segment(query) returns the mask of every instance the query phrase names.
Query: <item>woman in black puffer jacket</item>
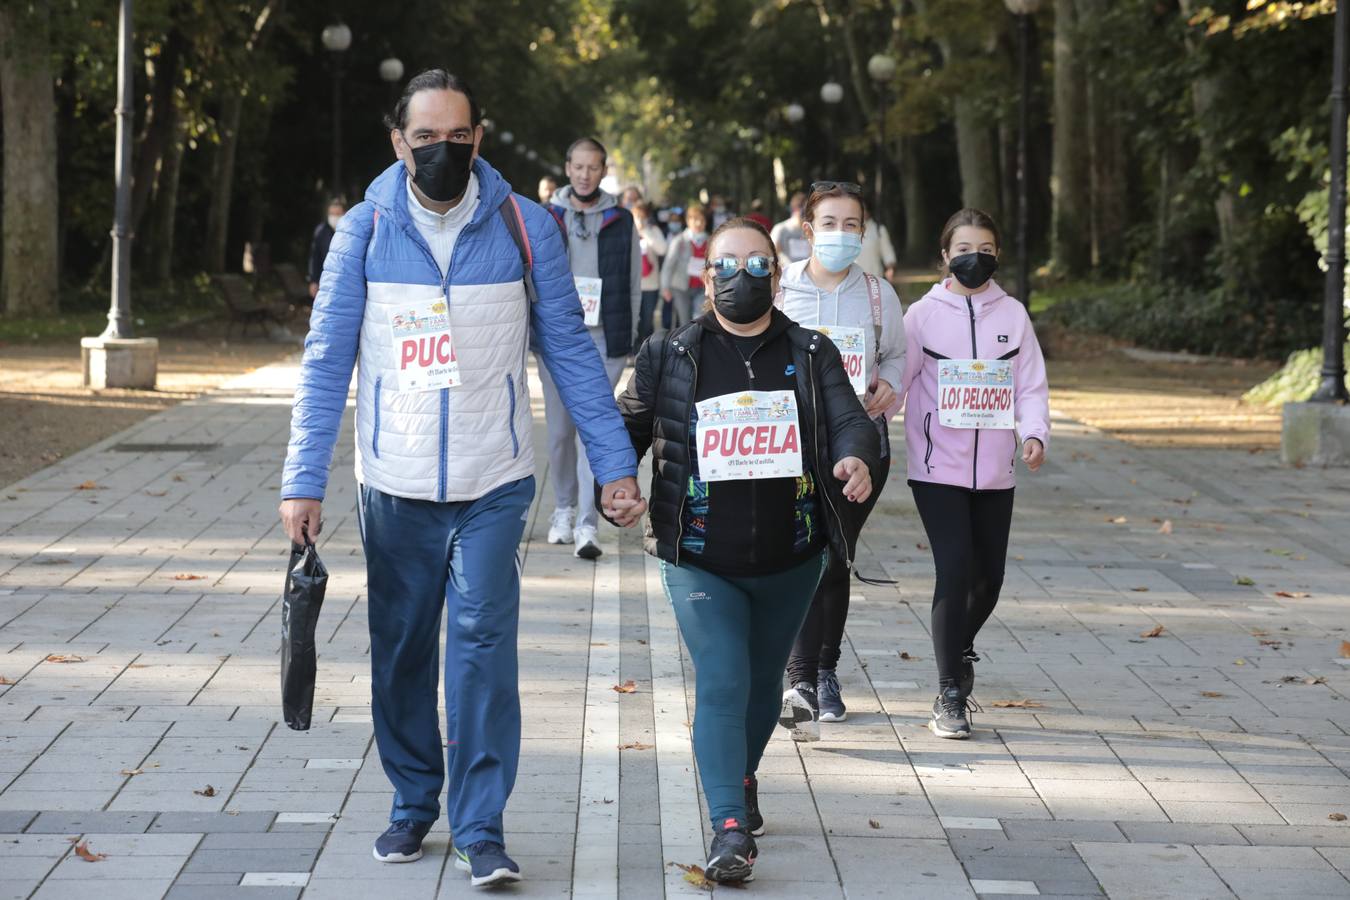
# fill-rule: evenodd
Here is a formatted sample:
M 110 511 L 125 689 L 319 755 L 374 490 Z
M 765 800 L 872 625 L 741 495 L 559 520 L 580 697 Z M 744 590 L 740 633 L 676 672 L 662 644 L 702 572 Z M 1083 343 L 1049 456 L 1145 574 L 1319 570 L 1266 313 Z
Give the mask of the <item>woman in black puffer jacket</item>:
M 760 224 L 733 218 L 711 236 L 703 277 L 709 309 L 689 324 L 643 346 L 619 404 L 639 458 L 650 448 L 655 459 L 646 549 L 661 560 L 662 581 L 699 676 L 693 744 L 715 832 L 706 872 L 715 881 L 749 881 L 756 852 L 752 835 L 763 834 L 754 773 L 779 716 L 783 671 L 793 642 L 823 571 L 828 543 L 843 560 L 851 561 L 858 533 L 857 507 L 871 494 L 871 472 L 880 466 L 878 433 L 854 393 L 835 346 L 818 333 L 801 328 L 771 306 L 779 276 L 773 242 Z M 619 497 L 607 516 L 625 506 Z

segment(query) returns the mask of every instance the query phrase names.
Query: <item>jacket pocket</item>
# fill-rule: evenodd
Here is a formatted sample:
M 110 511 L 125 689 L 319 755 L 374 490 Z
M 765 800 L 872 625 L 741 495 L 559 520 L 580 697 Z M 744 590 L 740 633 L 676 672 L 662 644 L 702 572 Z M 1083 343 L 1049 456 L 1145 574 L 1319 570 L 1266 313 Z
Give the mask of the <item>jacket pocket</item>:
M 931 432 L 931 427 L 932 411 L 925 414 L 923 429 L 926 442 L 926 446 L 924 458 L 924 463 L 928 474 L 931 474 L 932 468 L 930 462 L 933 451 L 933 444 Z
M 373 432 L 371 441 L 373 454 L 376 458 L 380 458 L 379 447 L 379 442 L 381 422 L 381 408 L 382 376 L 378 376 L 374 388 L 373 408 Z
M 513 376 L 508 372 L 506 376 L 506 381 L 509 399 L 509 427 L 513 450 L 513 458 L 517 458 L 519 453 L 519 441 L 515 425 L 516 405 L 516 395 Z

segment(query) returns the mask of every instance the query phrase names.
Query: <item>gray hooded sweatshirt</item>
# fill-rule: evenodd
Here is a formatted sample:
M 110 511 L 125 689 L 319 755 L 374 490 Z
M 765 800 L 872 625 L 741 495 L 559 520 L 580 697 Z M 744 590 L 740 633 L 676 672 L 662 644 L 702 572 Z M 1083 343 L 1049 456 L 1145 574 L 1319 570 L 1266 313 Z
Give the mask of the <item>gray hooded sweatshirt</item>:
M 865 273 L 856 263 L 852 264 L 836 289 L 829 291 L 816 287 L 807 271 L 809 258 L 786 267 L 780 283 L 781 308 L 788 317 L 807 328 L 836 325 L 863 329 L 865 342 L 866 383 L 870 385 L 874 377 L 884 378 L 896 391 L 901 386 L 904 369 L 906 346 L 902 305 L 892 286 L 884 279 L 878 277 L 882 315 L 879 350 Z
M 573 189 L 571 185 L 565 185 L 555 192 L 551 202 L 566 210 L 565 217 L 570 265 L 573 277 L 598 277 L 598 236 L 603 211 L 620 205 L 616 195 L 602 191 L 595 205 L 585 210 L 578 209 L 572 201 Z M 631 304 L 635 335 L 640 316 L 642 269 L 641 235 L 635 226 L 633 233 L 632 260 L 630 271 Z M 593 332 L 603 331 L 603 325 L 589 329 Z

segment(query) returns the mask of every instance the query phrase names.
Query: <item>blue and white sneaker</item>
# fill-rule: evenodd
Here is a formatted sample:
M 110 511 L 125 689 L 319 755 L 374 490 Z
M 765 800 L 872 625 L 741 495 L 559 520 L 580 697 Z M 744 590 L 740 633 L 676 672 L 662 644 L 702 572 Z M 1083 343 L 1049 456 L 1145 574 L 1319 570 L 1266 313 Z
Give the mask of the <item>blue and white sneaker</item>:
M 419 859 L 423 856 L 422 846 L 423 840 L 432 827 L 434 822 L 408 819 L 393 820 L 385 832 L 376 840 L 373 850 L 373 856 L 378 861 L 388 863 L 408 863 Z
M 471 884 L 476 887 L 492 886 L 502 884 L 520 882 L 522 878 L 519 867 L 506 853 L 503 844 L 491 841 L 480 841 L 463 848 L 453 846 L 456 867 L 471 874 Z
M 847 717 L 847 711 L 841 695 L 841 690 L 837 674 L 835 669 L 820 669 L 818 674 L 817 687 L 817 697 L 819 708 L 819 722 L 844 722 Z

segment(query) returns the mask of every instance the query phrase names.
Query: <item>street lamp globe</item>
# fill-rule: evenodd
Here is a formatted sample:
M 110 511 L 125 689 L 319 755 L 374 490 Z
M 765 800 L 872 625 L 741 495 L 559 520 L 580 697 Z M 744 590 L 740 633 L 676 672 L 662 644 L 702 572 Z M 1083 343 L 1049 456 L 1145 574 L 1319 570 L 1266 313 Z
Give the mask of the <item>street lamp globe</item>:
M 331 52 L 338 53 L 344 52 L 350 47 L 352 39 L 351 29 L 345 24 L 340 22 L 325 27 L 321 33 L 321 40 L 325 48 Z
M 537 151 L 533 149 L 529 149 L 526 153 L 526 158 L 530 161 L 537 161 L 539 155 Z
M 510 131 L 503 131 L 500 136 L 502 143 L 508 145 L 512 144 L 514 140 L 514 134 Z
M 879 83 L 885 83 L 891 81 L 896 73 L 897 63 L 893 57 L 883 53 L 877 53 L 870 58 L 867 64 L 867 72 L 872 80 Z
M 1006 8 L 1014 15 L 1030 15 L 1036 13 L 1041 5 L 1041 0 L 1004 0 Z
M 789 123 L 794 124 L 800 123 L 805 118 L 805 109 L 801 104 L 793 102 L 787 105 L 784 110 L 784 114 Z
M 402 79 L 404 72 L 404 65 L 401 60 L 395 57 L 391 57 L 383 60 L 379 65 L 379 75 L 382 80 L 391 84 L 398 82 Z
M 844 97 L 844 88 L 837 82 L 831 81 L 825 83 L 820 90 L 820 97 L 826 104 L 833 105 L 840 103 Z

